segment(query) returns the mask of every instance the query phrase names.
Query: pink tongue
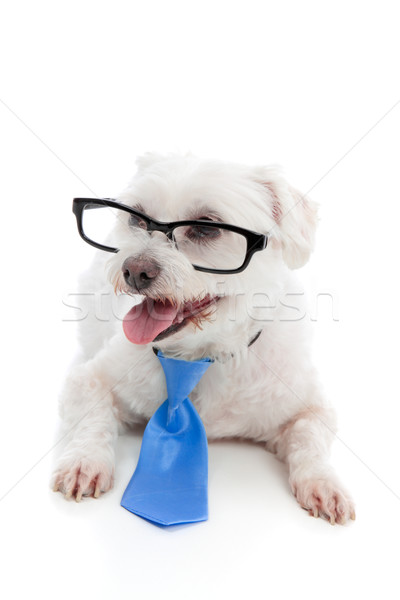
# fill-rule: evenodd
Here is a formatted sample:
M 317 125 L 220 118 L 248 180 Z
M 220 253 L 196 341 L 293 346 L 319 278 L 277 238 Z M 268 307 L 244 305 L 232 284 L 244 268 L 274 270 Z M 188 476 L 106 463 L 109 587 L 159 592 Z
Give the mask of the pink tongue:
M 164 304 L 160 302 L 149 299 L 145 299 L 142 303 L 133 307 L 126 315 L 123 322 L 123 329 L 125 334 L 129 341 L 136 344 L 146 344 L 154 340 L 158 335 L 172 324 L 177 314 L 178 309 L 168 302 Z

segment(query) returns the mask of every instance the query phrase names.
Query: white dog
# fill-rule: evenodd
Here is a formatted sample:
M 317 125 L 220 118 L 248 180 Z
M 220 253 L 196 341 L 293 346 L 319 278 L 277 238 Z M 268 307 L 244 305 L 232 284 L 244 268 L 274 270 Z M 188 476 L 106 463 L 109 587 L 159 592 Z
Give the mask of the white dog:
M 344 523 L 355 515 L 353 503 L 329 464 L 329 448 L 335 432 L 335 415 L 324 399 L 310 359 L 306 319 L 289 319 L 287 297 L 299 289 L 292 272 L 306 263 L 312 250 L 317 217 L 314 204 L 290 187 L 275 168 L 243 166 L 185 156 L 146 155 L 137 161 L 137 173 L 128 189 L 116 201 L 134 211 L 114 210 L 114 203 L 76 206 L 82 218 L 82 235 L 114 252 L 99 250 L 92 270 L 82 278 L 82 293 L 121 292 L 130 309 L 124 320 L 96 320 L 93 310 L 82 323 L 81 339 L 86 360 L 73 368 L 62 396 L 62 414 L 69 440 L 55 470 L 53 485 L 68 497 L 97 496 L 113 487 L 115 443 L 119 426 L 146 422 L 166 398 L 165 380 L 153 347 L 160 348 L 166 355 L 192 360 L 210 356 L 215 360 L 191 396 L 203 422 L 209 439 L 237 436 L 261 442 L 288 465 L 290 485 L 300 505 L 316 516 L 321 516 L 333 523 Z M 101 238 L 100 221 L 116 223 L 106 242 Z M 201 222 L 174 227 L 173 223 L 190 220 Z M 133 306 L 132 295 L 139 294 L 142 302 Z M 237 226 L 225 230 L 223 224 Z

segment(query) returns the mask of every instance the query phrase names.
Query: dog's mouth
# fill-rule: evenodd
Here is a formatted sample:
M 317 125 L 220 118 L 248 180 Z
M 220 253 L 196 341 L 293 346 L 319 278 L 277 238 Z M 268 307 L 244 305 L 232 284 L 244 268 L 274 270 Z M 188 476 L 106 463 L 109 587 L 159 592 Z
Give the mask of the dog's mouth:
M 129 341 L 136 344 L 147 344 L 154 341 L 161 341 L 177 332 L 190 322 L 195 322 L 197 325 L 201 319 L 209 315 L 213 307 L 220 297 L 207 296 L 201 299 L 196 299 L 188 301 L 178 307 L 169 300 L 156 300 L 149 298 L 145 298 L 141 304 L 136 305 L 128 312 L 123 321 L 123 329 L 125 334 Z

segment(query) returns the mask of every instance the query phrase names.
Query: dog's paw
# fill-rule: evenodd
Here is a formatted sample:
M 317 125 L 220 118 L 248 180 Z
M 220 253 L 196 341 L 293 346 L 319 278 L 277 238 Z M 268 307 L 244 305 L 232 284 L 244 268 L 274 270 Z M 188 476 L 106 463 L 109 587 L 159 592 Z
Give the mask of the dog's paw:
M 114 475 L 113 467 L 101 461 L 82 458 L 71 462 L 67 461 L 62 461 L 53 475 L 52 486 L 55 492 L 59 491 L 64 494 L 66 499 L 73 498 L 78 502 L 85 496 L 92 496 L 97 499 L 101 494 L 108 491 L 113 487 Z
M 300 505 L 309 512 L 310 516 L 321 517 L 329 521 L 333 526 L 335 523 L 344 524 L 350 519 L 355 521 L 355 508 L 353 502 L 347 493 L 338 482 L 333 479 L 323 478 L 317 478 L 291 482 L 292 489 L 295 496 Z

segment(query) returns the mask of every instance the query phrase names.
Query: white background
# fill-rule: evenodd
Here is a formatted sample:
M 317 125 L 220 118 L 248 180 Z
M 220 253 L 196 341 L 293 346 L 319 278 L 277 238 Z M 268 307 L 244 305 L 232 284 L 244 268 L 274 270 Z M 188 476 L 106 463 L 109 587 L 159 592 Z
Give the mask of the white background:
M 81 598 L 308 598 L 399 597 L 398 544 L 400 526 L 398 313 L 400 108 L 398 2 L 190 1 L 147 0 L 102 2 L 38 2 L 2 1 L 0 19 L 1 75 L 0 86 L 1 318 L 2 359 L 0 516 L 2 597 Z M 335 301 L 322 297 L 315 328 L 315 356 L 328 394 L 338 409 L 340 428 L 333 450 L 333 462 L 357 501 L 357 520 L 344 528 L 308 517 L 291 496 L 284 467 L 262 449 L 246 443 L 223 442 L 210 444 L 210 518 L 207 523 L 170 530 L 156 528 L 119 507 L 120 498 L 137 461 L 140 434 L 120 438 L 115 489 L 97 501 L 67 502 L 49 489 L 54 445 L 57 441 L 57 396 L 76 348 L 75 328 L 63 303 L 76 289 L 76 277 L 92 252 L 78 237 L 71 209 L 72 196 L 117 195 L 134 172 L 134 157 L 148 150 L 184 151 L 254 164 L 280 163 L 293 183 L 322 205 L 316 252 L 303 274 L 312 294 L 330 293 Z

